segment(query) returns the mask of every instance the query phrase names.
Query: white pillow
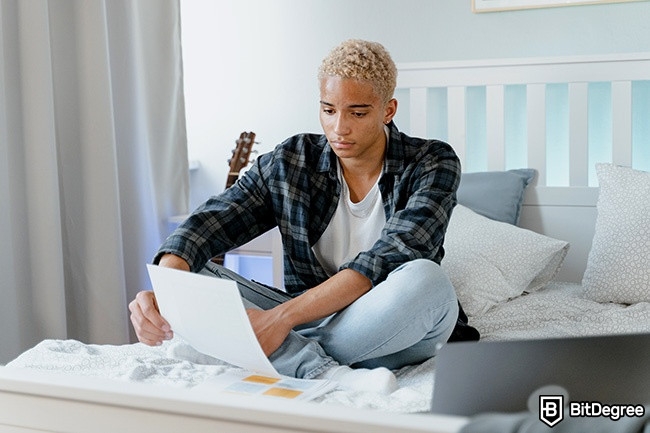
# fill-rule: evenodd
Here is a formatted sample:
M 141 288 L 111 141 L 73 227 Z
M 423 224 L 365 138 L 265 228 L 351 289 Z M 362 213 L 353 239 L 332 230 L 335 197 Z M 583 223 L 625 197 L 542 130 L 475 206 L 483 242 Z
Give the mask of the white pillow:
M 525 291 L 532 291 L 547 284 L 560 268 L 569 247 L 567 242 L 555 239 L 509 224 L 492 220 L 480 215 L 461 205 L 457 205 L 453 212 L 446 234 L 444 246 L 445 254 L 442 264 L 456 290 L 460 302 L 467 315 L 472 316 L 484 313 L 494 305 L 520 295 Z
M 595 233 L 582 282 L 587 297 L 598 302 L 611 302 L 629 304 L 640 302 L 650 302 L 650 173 L 611 164 L 595 164 L 600 188 L 597 206 L 597 215 Z

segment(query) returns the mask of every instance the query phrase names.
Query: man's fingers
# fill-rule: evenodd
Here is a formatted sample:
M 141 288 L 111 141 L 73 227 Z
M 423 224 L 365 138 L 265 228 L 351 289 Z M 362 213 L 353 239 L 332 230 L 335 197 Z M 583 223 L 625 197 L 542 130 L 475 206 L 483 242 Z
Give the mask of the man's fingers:
M 137 294 L 135 299 L 128 305 L 131 312 L 131 320 L 139 340 L 143 343 L 150 345 L 157 345 L 161 344 L 163 340 L 171 339 L 173 335 L 171 328 L 167 321 L 161 316 L 158 310 L 153 293 L 149 291 L 145 291 Z
M 166 320 L 161 315 L 156 302 L 154 293 L 150 291 L 141 291 L 136 296 L 136 301 L 144 317 L 156 327 L 166 332 L 170 331 L 170 326 Z

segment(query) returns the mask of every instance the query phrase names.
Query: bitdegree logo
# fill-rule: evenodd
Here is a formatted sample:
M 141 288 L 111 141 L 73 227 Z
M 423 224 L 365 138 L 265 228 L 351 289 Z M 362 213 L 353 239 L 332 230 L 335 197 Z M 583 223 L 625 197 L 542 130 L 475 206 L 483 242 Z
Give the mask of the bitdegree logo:
M 539 419 L 549 427 L 553 427 L 564 419 L 564 395 L 540 395 L 539 400 Z
M 623 417 L 641 417 L 645 415 L 645 408 L 643 405 L 621 404 L 614 404 L 610 405 L 597 402 L 571 402 L 569 406 L 569 415 L 572 417 L 608 417 L 615 421 Z
M 568 407 L 569 417 L 609 417 L 613 422 L 625 417 L 643 417 L 645 414 L 645 407 L 640 404 L 605 404 L 595 401 L 583 401 L 579 402 L 570 402 Z M 564 395 L 539 395 L 539 419 L 549 427 L 553 427 L 564 419 Z

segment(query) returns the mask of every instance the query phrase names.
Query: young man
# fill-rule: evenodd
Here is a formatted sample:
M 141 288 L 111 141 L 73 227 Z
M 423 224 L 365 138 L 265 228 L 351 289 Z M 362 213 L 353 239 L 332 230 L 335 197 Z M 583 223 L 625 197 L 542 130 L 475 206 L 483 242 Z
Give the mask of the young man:
M 289 138 L 269 153 L 261 156 L 235 185 L 204 203 L 165 241 L 155 259 L 155 264 L 237 280 L 253 329 L 263 349 L 279 373 L 302 378 L 331 377 L 349 388 L 388 392 L 395 388 L 395 378 L 389 370 L 420 362 L 434 355 L 438 344 L 453 339 L 478 339 L 476 331 L 467 325 L 453 288 L 439 264 L 444 255 L 443 244 L 445 231 L 455 203 L 460 174 L 460 162 L 450 146 L 440 141 L 411 138 L 399 132 L 392 121 L 398 107 L 394 96 L 397 68 L 381 44 L 350 39 L 332 50 L 319 69 L 320 121 L 325 135 L 303 134 Z M 277 225 L 284 243 L 285 293 L 244 279 L 208 259 L 239 246 Z M 141 342 L 154 346 L 173 335 L 168 323 L 158 314 L 153 292 L 143 291 L 130 305 L 132 323 Z

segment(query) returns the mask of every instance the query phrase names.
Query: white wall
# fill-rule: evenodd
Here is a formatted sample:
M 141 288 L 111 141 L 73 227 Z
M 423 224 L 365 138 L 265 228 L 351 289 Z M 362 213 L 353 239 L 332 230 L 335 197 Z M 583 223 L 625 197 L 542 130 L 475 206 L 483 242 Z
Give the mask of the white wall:
M 235 0 L 229 1 L 181 0 L 182 7 L 188 139 L 190 158 L 200 160 L 203 167 L 192 175 L 192 208 L 210 195 L 221 191 L 225 185 L 228 159 L 235 140 L 243 130 L 254 130 L 261 142 L 259 152 L 269 151 L 283 139 L 297 132 L 321 131 L 317 120 L 318 96 L 315 74 L 321 58 L 342 40 L 353 37 L 379 41 L 387 47 L 396 62 L 402 62 L 599 54 L 650 51 L 650 1 L 473 14 L 470 0 Z

